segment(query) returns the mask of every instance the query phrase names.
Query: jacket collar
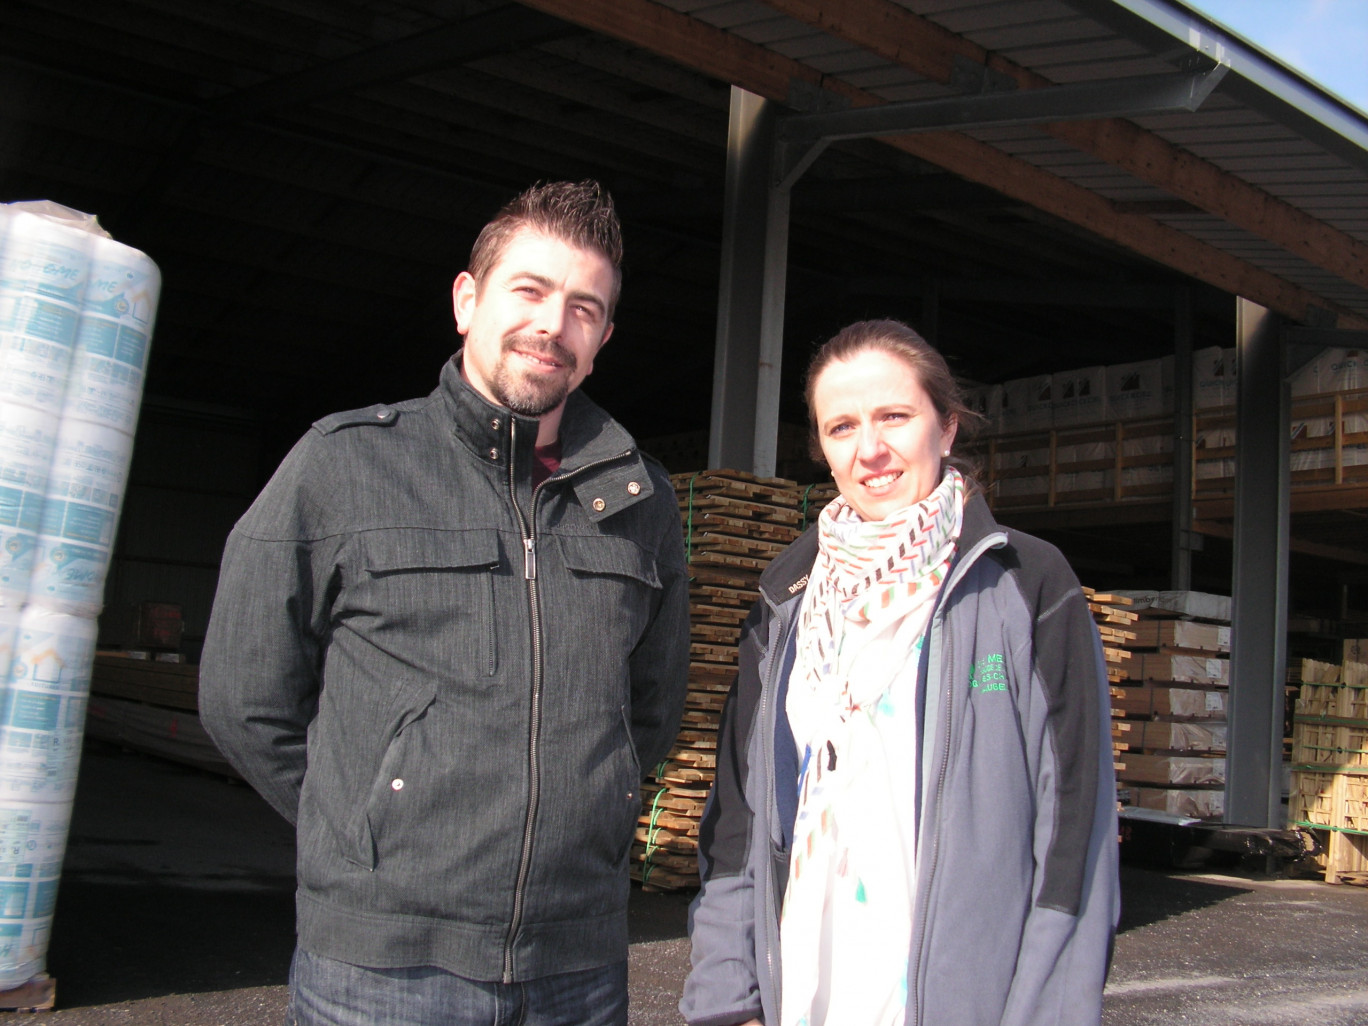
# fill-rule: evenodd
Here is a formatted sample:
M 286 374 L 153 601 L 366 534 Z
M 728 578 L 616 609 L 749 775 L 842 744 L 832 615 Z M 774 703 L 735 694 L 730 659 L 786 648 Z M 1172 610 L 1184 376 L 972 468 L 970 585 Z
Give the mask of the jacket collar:
M 759 590 L 771 605 L 777 607 L 802 595 L 808 583 L 811 569 L 815 561 L 818 550 L 817 528 L 815 523 L 782 551 L 762 573 L 759 582 Z
M 654 491 L 650 475 L 631 435 L 600 407 L 577 390 L 568 397 L 560 426 L 561 464 L 556 476 L 562 477 L 597 464 L 608 464 L 603 473 L 576 476 L 574 488 L 592 520 L 599 520 L 650 496 Z M 443 367 L 438 392 L 443 396 L 453 420 L 455 437 L 483 463 L 505 469 L 511 457 L 521 465 L 530 466 L 538 428 L 538 418 L 519 415 L 486 399 L 463 378 L 460 350 Z

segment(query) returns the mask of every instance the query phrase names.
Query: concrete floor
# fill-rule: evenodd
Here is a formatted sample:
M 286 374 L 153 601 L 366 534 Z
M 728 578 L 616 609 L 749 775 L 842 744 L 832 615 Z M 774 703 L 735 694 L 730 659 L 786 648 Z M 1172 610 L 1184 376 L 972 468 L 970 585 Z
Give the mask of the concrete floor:
M 57 1011 L 38 1013 L 0 1013 L 0 1026 L 277 1026 L 282 1022 L 286 972 L 293 941 L 293 837 L 290 828 L 243 785 L 144 756 L 91 746 L 84 759 L 47 966 L 57 985 Z M 1368 1016 L 1368 888 L 1328 885 L 1313 879 L 1276 879 L 1237 873 L 1167 873 L 1126 866 L 1123 872 L 1124 917 L 1105 1003 L 1104 1026 L 1276 1026 L 1313 1022 L 1321 1026 L 1365 1026 Z M 685 929 L 688 895 L 636 892 L 631 907 L 632 1026 L 680 1026 L 675 1004 L 689 959 Z

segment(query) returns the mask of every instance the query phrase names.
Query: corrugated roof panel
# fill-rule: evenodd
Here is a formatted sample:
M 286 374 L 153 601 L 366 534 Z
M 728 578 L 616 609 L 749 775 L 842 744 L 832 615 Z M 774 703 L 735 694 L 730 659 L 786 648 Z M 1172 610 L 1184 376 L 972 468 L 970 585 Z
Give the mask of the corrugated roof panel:
M 876 92 L 888 102 L 901 102 L 941 98 L 949 94 L 950 90 L 939 84 L 913 76 L 906 84 L 898 86 L 883 86 Z
M 1107 37 L 1075 41 L 1058 41 L 1030 46 L 1004 46 L 1000 48 L 1002 55 L 1017 64 L 1053 80 L 1058 80 L 1051 70 L 1063 66 L 1074 68 L 1081 66 L 1104 66 L 1110 71 L 1120 65 L 1138 60 L 1155 63 L 1154 57 L 1130 41 L 1115 37 Z M 1102 77 L 1123 77 L 1109 73 Z
M 694 8 L 689 12 L 691 16 L 716 27 L 730 30 L 742 26 L 770 20 L 777 17 L 775 10 L 753 0 L 729 0 L 729 2 L 711 4 Z
M 1077 17 L 1038 22 L 1024 25 L 1014 25 L 977 30 L 973 37 L 976 43 L 991 51 L 1003 51 L 1010 47 L 1025 47 L 1050 44 L 1060 39 L 1079 40 L 1112 38 L 1111 31 L 1086 18 Z
M 825 58 L 860 50 L 843 40 L 815 32 L 806 36 L 796 37 L 775 45 L 770 48 L 786 57 L 817 67 L 815 59 Z
M 772 17 L 735 27 L 732 31 L 748 41 L 772 48 L 774 44 L 813 35 L 813 28 L 791 18 L 775 15 L 771 11 Z
M 881 61 L 866 69 L 841 76 L 849 83 L 888 100 L 890 91 L 902 91 L 910 88 L 926 92 L 928 85 L 943 94 L 945 89 L 918 76 L 897 65 Z
M 923 13 L 950 31 L 972 37 L 976 31 L 1043 22 L 1070 22 L 1077 18 L 1077 12 L 1058 0 L 1000 0 L 988 3 L 972 2 L 948 4 L 912 1 L 901 4 L 909 9 Z

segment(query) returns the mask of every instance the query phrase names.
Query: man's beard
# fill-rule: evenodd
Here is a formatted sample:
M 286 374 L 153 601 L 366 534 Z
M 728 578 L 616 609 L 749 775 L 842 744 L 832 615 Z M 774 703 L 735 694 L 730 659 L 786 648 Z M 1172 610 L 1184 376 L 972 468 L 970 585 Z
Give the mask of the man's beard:
M 510 335 L 504 337 L 501 344 L 502 354 L 489 383 L 495 399 L 513 412 L 524 416 L 539 417 L 557 407 L 566 400 L 570 390 L 570 380 L 578 366 L 576 356 L 558 341 L 543 341 L 534 336 Z M 517 349 L 554 359 L 562 365 L 562 370 L 554 375 L 541 375 L 531 372 L 520 374 L 512 368 L 512 361 L 521 359 L 512 352 Z

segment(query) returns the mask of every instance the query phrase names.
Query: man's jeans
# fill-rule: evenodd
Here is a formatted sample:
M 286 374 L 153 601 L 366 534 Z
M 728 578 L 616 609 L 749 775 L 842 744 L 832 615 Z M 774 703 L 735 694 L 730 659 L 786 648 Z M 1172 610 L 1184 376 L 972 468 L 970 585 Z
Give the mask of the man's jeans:
M 290 973 L 290 1001 L 286 1016 L 287 1026 L 627 1026 L 627 962 L 512 984 L 468 980 L 434 967 L 379 969 L 359 967 L 296 949 Z

